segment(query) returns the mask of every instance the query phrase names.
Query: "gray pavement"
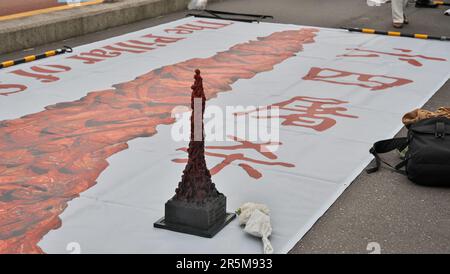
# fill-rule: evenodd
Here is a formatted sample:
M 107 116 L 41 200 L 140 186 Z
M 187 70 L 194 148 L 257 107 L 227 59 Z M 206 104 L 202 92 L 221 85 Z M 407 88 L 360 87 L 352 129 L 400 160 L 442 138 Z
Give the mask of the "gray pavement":
M 15 14 L 0 18 L 0 55 L 14 51 L 20 50 L 74 37 L 82 36 L 87 34 L 101 31 L 118 26 L 128 24 L 174 12 L 185 10 L 190 0 L 114 0 L 108 2 L 98 3 L 98 1 L 93 1 L 81 3 L 77 7 L 72 5 L 66 6 L 67 9 L 50 12 L 41 10 L 34 10 L 32 16 L 28 16 L 12 19 L 13 18 L 20 15 Z M 34 4 L 24 5 L 23 0 L 18 0 L 14 5 L 20 4 L 23 8 L 35 6 L 39 2 L 47 0 L 38 0 L 34 1 L 26 0 L 26 2 L 34 2 Z M 4 9 L 14 4 L 10 3 L 3 6 Z M 2 2 L 10 2 L 5 0 Z M 0 11 L 2 7 L 0 3 Z
M 366 246 L 371 242 L 376 242 L 380 245 L 382 253 L 450 253 L 450 188 L 428 188 L 415 185 L 400 175 L 382 168 L 378 173 L 368 175 L 363 172 L 358 177 L 295 247 L 291 251 L 291 253 L 369 253 Z M 363 0 L 226 0 L 209 5 L 209 9 L 214 9 L 241 12 L 269 14 L 275 16 L 274 22 L 338 28 L 342 26 L 365 27 L 387 30 L 391 30 L 390 5 L 370 9 Z M 26 54 L 37 53 L 66 44 L 73 46 L 88 43 L 167 22 L 184 17 L 184 11 L 83 36 L 21 52 L 0 56 L 0 61 L 22 56 Z M 444 8 L 434 9 L 415 9 L 412 4 L 407 13 L 411 23 L 401 31 L 406 32 L 450 36 L 450 17 L 443 15 Z M 450 106 L 450 80 L 426 103 L 425 108 L 433 110 L 438 106 Z M 385 158 L 393 162 L 398 161 L 397 156 L 392 153 Z M 402 130 L 401 135 L 406 132 Z

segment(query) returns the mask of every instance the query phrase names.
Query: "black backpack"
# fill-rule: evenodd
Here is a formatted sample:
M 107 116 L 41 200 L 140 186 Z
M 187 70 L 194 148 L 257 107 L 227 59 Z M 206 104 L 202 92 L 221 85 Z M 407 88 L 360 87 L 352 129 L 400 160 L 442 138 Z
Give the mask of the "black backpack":
M 373 146 L 370 151 L 375 157 L 375 166 L 367 169 L 367 173 L 373 173 L 379 169 L 381 162 L 385 163 L 396 171 L 405 174 L 413 182 L 421 185 L 432 186 L 450 186 L 450 119 L 443 117 L 435 117 L 422 120 L 413 124 L 408 127 L 408 133 L 407 137 L 401 138 L 397 138 L 376 142 Z M 395 166 L 392 166 L 381 159 L 378 154 L 388 152 L 398 148 L 401 151 L 408 148 L 403 161 Z M 405 166 L 405 170 L 401 169 Z

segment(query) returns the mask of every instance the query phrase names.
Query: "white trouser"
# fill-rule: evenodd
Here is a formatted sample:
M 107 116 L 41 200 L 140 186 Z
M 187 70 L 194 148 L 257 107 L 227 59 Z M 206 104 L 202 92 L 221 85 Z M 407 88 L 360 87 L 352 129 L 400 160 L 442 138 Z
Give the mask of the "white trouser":
M 408 3 L 408 0 L 392 0 L 391 3 L 392 8 L 392 12 L 393 22 L 396 23 L 403 23 L 404 21 L 404 10 L 406 7 Z

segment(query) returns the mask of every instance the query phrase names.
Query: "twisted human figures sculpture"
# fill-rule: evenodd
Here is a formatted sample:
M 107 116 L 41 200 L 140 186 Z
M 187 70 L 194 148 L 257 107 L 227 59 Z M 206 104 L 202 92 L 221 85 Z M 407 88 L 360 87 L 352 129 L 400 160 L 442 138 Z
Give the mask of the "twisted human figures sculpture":
M 188 151 L 188 161 L 183 173 L 181 181 L 178 186 L 174 199 L 176 200 L 188 202 L 203 203 L 216 197 L 220 194 L 216 189 L 214 184 L 211 179 L 211 175 L 206 165 L 205 157 L 204 132 L 203 116 L 205 109 L 205 105 L 206 99 L 203 87 L 203 80 L 200 74 L 200 70 L 196 69 L 194 77 L 195 81 L 191 87 L 192 91 L 191 98 L 191 107 L 192 111 L 191 118 L 191 130 L 190 141 Z M 200 126 L 194 122 L 201 122 L 201 136 L 200 140 L 197 140 L 195 130 L 198 130 L 198 126 Z M 201 116 L 198 116 L 199 109 L 199 100 L 201 100 Z M 201 121 L 194 118 L 201 117 Z

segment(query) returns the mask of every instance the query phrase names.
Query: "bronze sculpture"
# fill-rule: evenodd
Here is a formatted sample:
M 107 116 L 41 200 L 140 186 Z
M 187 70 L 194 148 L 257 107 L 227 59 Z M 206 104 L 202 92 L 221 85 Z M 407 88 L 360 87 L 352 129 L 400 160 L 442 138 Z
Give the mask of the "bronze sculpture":
M 188 153 L 188 161 L 183 172 L 182 178 L 178 185 L 175 195 L 165 203 L 165 216 L 156 222 L 153 226 L 180 232 L 187 233 L 205 237 L 212 237 L 234 218 L 235 214 L 226 212 L 226 198 L 224 194 L 220 193 L 212 182 L 210 173 L 206 165 L 205 157 L 204 130 L 203 115 L 204 115 L 206 99 L 203 87 L 203 80 L 200 74 L 200 70 L 196 69 L 194 77 L 195 81 L 191 87 L 192 91 L 191 98 L 191 132 Z M 201 123 L 201 129 L 196 128 Z

